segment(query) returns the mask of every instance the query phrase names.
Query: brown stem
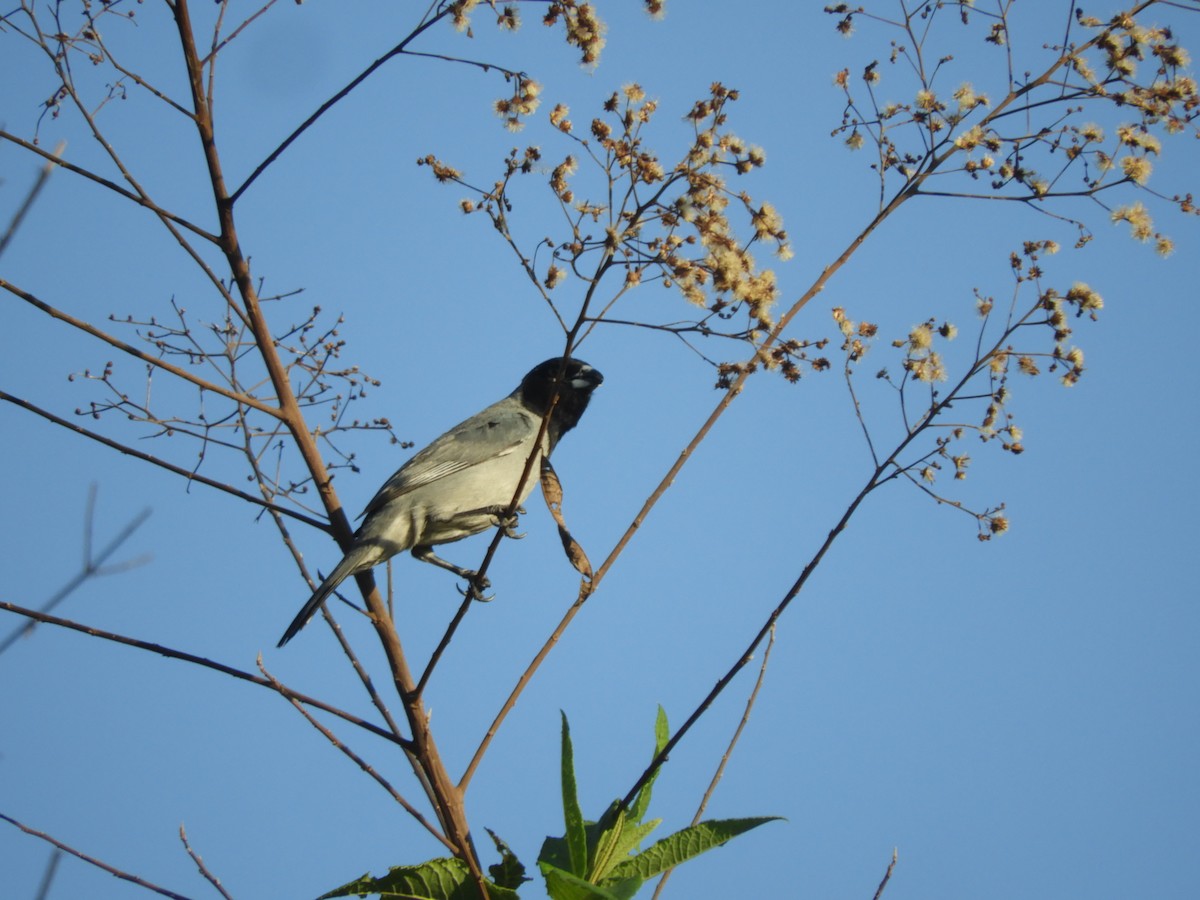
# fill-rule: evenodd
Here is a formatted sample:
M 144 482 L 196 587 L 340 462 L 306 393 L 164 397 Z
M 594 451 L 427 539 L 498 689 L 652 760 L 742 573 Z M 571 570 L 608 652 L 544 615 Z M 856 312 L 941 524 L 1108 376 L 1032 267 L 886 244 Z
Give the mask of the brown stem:
M 247 321 L 279 401 L 280 416 L 290 432 L 328 512 L 335 536 L 345 550 L 353 537 L 350 525 L 296 398 L 258 298 L 248 262 L 239 244 L 234 217 L 235 196 L 228 192 L 215 139 L 213 118 L 204 87 L 202 58 L 197 49 L 187 0 L 177 0 L 173 9 L 187 67 L 197 130 L 209 174 L 220 227 L 218 244 L 224 254 L 243 305 Z M 409 758 L 422 782 L 428 785 L 440 823 L 457 856 L 465 861 L 478 882 L 482 883 L 482 870 L 472 844 L 462 796 L 447 774 L 429 726 L 428 719 L 397 634 L 384 603 L 371 578 L 359 578 L 371 618 L 386 655 L 396 689 L 402 700 L 411 733 Z

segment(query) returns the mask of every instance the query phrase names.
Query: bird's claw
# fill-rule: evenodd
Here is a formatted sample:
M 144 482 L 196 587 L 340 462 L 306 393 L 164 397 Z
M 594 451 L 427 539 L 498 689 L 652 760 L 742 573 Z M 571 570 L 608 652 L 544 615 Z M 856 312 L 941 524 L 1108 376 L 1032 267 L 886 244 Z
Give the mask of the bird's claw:
M 474 600 L 481 602 L 489 602 L 494 599 L 494 594 L 487 597 L 484 593 L 490 586 L 490 580 L 484 575 L 482 576 L 477 573 L 471 572 L 465 574 L 469 583 L 465 589 L 459 588 L 459 592 L 467 599 Z
M 518 506 L 514 512 L 510 514 L 505 510 L 498 511 L 495 515 L 496 525 L 504 536 L 511 539 L 518 540 L 526 537 L 525 533 L 517 533 L 516 529 L 519 523 L 519 516 L 525 514 L 525 508 Z

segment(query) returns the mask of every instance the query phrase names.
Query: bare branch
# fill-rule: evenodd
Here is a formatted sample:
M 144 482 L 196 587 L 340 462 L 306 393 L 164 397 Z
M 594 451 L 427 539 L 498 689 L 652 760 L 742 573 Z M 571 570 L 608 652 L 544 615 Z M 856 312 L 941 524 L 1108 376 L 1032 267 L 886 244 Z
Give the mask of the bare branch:
M 38 891 L 35 896 L 35 900 L 47 900 L 58 865 L 62 858 L 63 852 L 60 848 L 55 848 L 48 859 Z
M 25 617 L 99 638 L 197 665 L 279 692 L 288 699 L 296 701 L 331 714 L 400 746 L 407 743 L 387 730 L 327 703 L 266 679 L 218 662 L 158 644 L 135 639 L 43 613 L 5 601 L 0 601 L 0 608 Z
M 182 368 L 132 346 L 88 323 L 41 300 L 34 295 L 18 287 L 5 279 L 0 278 L 0 289 L 6 290 L 55 319 L 66 323 L 151 366 L 167 372 L 204 390 L 210 391 L 279 419 L 282 414 L 280 409 L 251 395 L 229 389 L 195 375 Z
M 49 153 L 36 145 L 22 139 L 0 128 L 0 139 L 6 140 L 27 150 L 66 170 L 92 181 L 121 196 L 188 230 L 194 234 L 211 242 L 216 242 L 216 236 L 185 219 L 160 207 L 147 197 L 138 195 L 99 175 L 64 160 L 56 160 L 56 154 Z
M 728 745 L 691 821 L 692 826 L 698 824 L 719 782 L 746 725 L 763 683 L 776 635 L 773 627 L 763 654 L 758 676 L 747 700 L 743 714 L 737 725 Z M 650 900 L 658 900 L 674 869 L 668 869 L 663 873 Z
M 117 450 L 123 454 L 143 460 L 187 479 L 219 490 L 261 507 L 297 520 L 323 531 L 328 531 L 332 528 L 328 522 L 316 519 L 297 511 L 282 507 L 228 485 L 130 447 L 57 416 L 7 392 L 0 391 L 0 400 L 7 401 L 36 414 L 55 424 Z
M 434 837 L 454 854 L 460 850 L 440 832 L 385 779 L 368 763 L 334 735 L 332 731 L 321 724 L 296 699 L 288 698 L 305 719 L 340 751 L 355 763 L 365 773 L 377 782 L 393 799 Z M 259 669 L 270 683 L 286 697 L 285 690 L 264 667 L 260 653 L 257 661 Z
M 67 143 L 64 140 L 58 144 L 52 156 L 41 169 L 37 178 L 11 220 L 8 227 L 0 238 L 0 257 L 19 228 L 21 223 L 60 160 Z
M 179 836 L 188 854 L 196 865 L 202 876 L 227 900 L 232 900 L 231 896 L 222 885 L 219 879 L 207 868 L 199 854 L 195 852 L 188 840 L 184 826 L 181 824 L 179 830 Z
M 105 562 L 144 523 L 151 513 L 149 508 L 143 510 L 130 520 L 95 557 L 92 552 L 93 518 L 96 489 L 94 484 L 90 487 L 85 517 L 84 546 L 84 556 L 80 570 L 40 608 L 39 612 L 48 613 L 90 578 L 109 573 L 105 568 Z M 37 622 L 32 620 L 0 643 L 0 655 L 18 640 L 32 634 Z M 121 568 L 129 568 L 144 562 L 144 558 L 124 564 Z
M 124 871 L 82 852 L 43 832 L 26 825 L 4 813 L 0 813 L 0 819 L 13 825 L 25 833 L 45 841 L 58 849 L 102 870 L 115 877 L 174 900 L 190 900 L 185 896 L 161 887 L 140 877 Z
M 229 203 L 234 204 L 249 187 L 297 138 L 335 105 L 343 99 L 389 60 L 405 52 L 405 48 L 414 40 L 435 24 L 449 15 L 449 10 L 445 8 L 420 24 L 401 42 L 373 62 L 362 72 L 326 101 L 285 139 L 280 145 L 267 156 L 229 197 Z
M 898 849 L 894 849 L 892 858 L 876 891 L 873 900 L 880 900 L 898 862 Z

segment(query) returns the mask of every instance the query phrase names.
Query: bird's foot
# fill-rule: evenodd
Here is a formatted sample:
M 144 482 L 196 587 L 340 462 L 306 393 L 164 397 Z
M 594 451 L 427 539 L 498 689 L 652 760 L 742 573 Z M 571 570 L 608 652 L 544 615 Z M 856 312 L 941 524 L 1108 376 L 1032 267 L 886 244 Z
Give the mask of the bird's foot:
M 483 593 L 492 585 L 486 575 L 467 570 L 461 573 L 468 583 L 465 589 L 459 588 L 459 592 L 467 599 L 483 602 L 489 602 L 494 599 L 494 595 L 488 596 Z
M 504 536 L 511 539 L 518 540 L 525 537 L 525 533 L 517 533 L 516 529 L 519 523 L 519 516 L 525 514 L 525 509 L 519 506 L 511 515 L 506 508 L 501 507 L 493 508 L 492 513 L 496 525 Z

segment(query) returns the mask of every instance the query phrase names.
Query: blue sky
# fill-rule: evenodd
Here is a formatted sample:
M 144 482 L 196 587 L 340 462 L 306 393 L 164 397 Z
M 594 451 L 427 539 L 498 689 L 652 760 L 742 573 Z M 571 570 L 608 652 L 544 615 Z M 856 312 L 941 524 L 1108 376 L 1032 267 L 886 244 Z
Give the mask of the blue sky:
M 970 519 L 897 484 L 870 497 L 781 623 L 764 688 L 707 814 L 786 816 L 677 871 L 667 895 L 870 897 L 895 847 L 900 853 L 887 898 L 1189 897 L 1194 891 L 1199 615 L 1192 579 L 1196 413 L 1188 336 L 1195 333 L 1200 228 L 1159 205 L 1155 217 L 1178 247 L 1166 260 L 1094 214 L 1093 243 L 1046 260 L 1049 283 L 1089 282 L 1106 300 L 1099 322 L 1077 328 L 1089 370 L 1071 390 L 1048 378 L 1015 382 L 1012 408 L 1026 435 L 1019 458 L 982 446 L 955 497 L 978 507 L 1005 501 L 1012 530 L 982 544 Z M 344 358 L 380 380 L 355 414 L 390 418 L 399 437 L 419 445 L 510 390 L 531 365 L 561 350 L 561 332 L 486 219 L 458 211 L 462 188 L 439 185 L 414 161 L 432 152 L 486 186 L 511 146 L 540 145 L 549 161 L 572 150 L 545 122 L 557 101 L 585 124 L 614 89 L 637 81 L 660 105 L 650 138 L 667 160 L 687 145 L 682 115 L 716 80 L 739 89 L 732 130 L 767 151 L 767 165 L 743 183 L 784 215 L 796 258 L 775 266 L 784 301 L 798 296 L 874 215 L 879 191 L 867 158 L 831 136 L 844 105 L 833 74 L 887 56 L 887 33 L 864 25 L 846 41 L 816 4 L 730 4 L 692 0 L 653 23 L 632 4 L 602 3 L 609 44 L 593 72 L 527 9 L 521 32 L 500 35 L 479 12 L 473 41 L 440 27 L 418 48 L 527 70 L 543 84 L 543 106 L 524 133 L 505 132 L 489 106 L 506 88 L 495 74 L 431 59 L 394 59 L 292 146 L 239 202 L 240 238 L 267 293 L 304 289 L 278 316 L 343 315 Z M 439 847 L 277 696 L 180 663 L 43 626 L 0 656 L 0 810 L 99 858 L 190 896 L 208 892 L 177 839 L 179 825 L 234 896 L 313 896 L 361 874 L 438 855 Z M 559 709 L 570 715 L 584 812 L 593 818 L 637 779 L 650 753 L 656 705 L 677 725 L 735 659 L 859 489 L 871 462 L 836 369 L 792 384 L 758 375 L 694 456 L 511 714 L 467 795 L 472 827 L 497 830 L 530 866 L 545 835 L 561 833 L 557 772 Z M 37 607 L 77 569 L 88 485 L 98 485 L 98 544 L 147 506 L 153 514 L 117 557 L 150 556 L 148 564 L 90 582 L 57 610 L 76 620 L 253 670 L 256 655 L 288 685 L 367 715 L 371 711 L 324 625 L 307 629 L 282 652 L 272 648 L 307 593 L 273 527 L 233 500 L 98 446 L 3 403 L 6 520 L 0 598 Z M 895 406 L 872 375 L 913 325 L 932 316 L 974 329 L 973 292 L 1009 296 L 1009 252 L 1028 238 L 1073 243 L 1072 229 L 1020 206 L 926 199 L 887 221 L 788 332 L 798 338 L 836 337 L 831 307 L 881 326 L 858 383 L 878 436 L 896 433 Z M 711 370 L 681 344 L 647 331 L 599 328 L 578 351 L 607 377 L 584 420 L 555 453 L 570 525 L 593 559 L 603 558 L 717 401 Z M 200 322 L 218 316 L 218 300 L 172 240 L 141 211 L 60 170 L 0 263 L 0 276 L 96 324 L 110 315 L 163 316 L 172 297 Z M 316 106 L 407 32 L 412 15 L 402 4 L 280 4 L 231 46 L 218 69 L 218 140 L 236 182 Z M 531 501 L 523 541 L 504 545 L 491 571 L 497 600 L 472 610 L 431 686 L 428 704 L 451 771 L 462 769 L 512 684 L 575 595 L 578 579 L 563 558 L 549 514 Z M 7 294 L 0 304 L 0 387 L 66 417 L 101 394 L 97 383 L 66 378 L 115 357 Z M 105 107 L 99 120 L 158 202 L 211 224 L 198 149 L 185 121 L 136 92 Z M 674 754 L 654 795 L 664 831 L 686 825 L 739 717 L 754 674 L 747 670 Z M 394 568 L 405 647 L 423 659 L 457 605 L 446 574 L 401 558 Z M 29 136 L 53 83 L 28 46 L 4 34 L 2 127 Z M 168 93 L 183 91 L 165 6 L 138 7 L 138 26 L 105 34 Z M 356 513 L 409 453 L 376 434 L 349 439 L 362 473 L 336 476 L 343 502 Z M 0 829 L 0 868 L 14 897 L 34 896 L 50 848 L 10 827 Z M 1000 50 L 948 27 L 949 77 L 999 96 Z M 1060 36 L 1069 4 L 1016 4 L 1014 25 L 1029 53 Z M 51 896 L 144 896 L 79 862 L 63 860 Z M 1168 192 L 1193 188 L 1197 144 L 1186 134 L 1167 140 L 1152 183 Z M 28 153 L 0 141 L 0 218 L 6 221 L 38 169 Z M 68 160 L 110 171 L 73 115 L 42 123 L 42 146 L 66 139 Z M 116 419 L 87 425 L 190 466 L 197 450 L 182 437 L 151 439 Z M 417 794 L 393 748 L 342 727 L 338 732 L 410 797 Z M 513 221 L 533 240 L 555 229 L 536 178 L 521 186 Z M 649 285 L 628 299 L 628 314 L 660 319 L 686 314 L 676 296 Z M 338 554 L 320 532 L 293 527 L 308 564 L 329 570 Z M 366 625 L 347 612 L 338 617 L 370 663 L 379 663 Z M 1195 14 L 1165 9 L 1185 46 L 1200 46 Z M 908 100 L 912 83 L 885 63 L 880 94 Z M 131 391 L 145 390 L 138 365 L 117 357 L 117 376 Z M 479 537 L 443 554 L 468 564 L 485 552 Z M 0 639 L 22 622 L 2 615 Z

